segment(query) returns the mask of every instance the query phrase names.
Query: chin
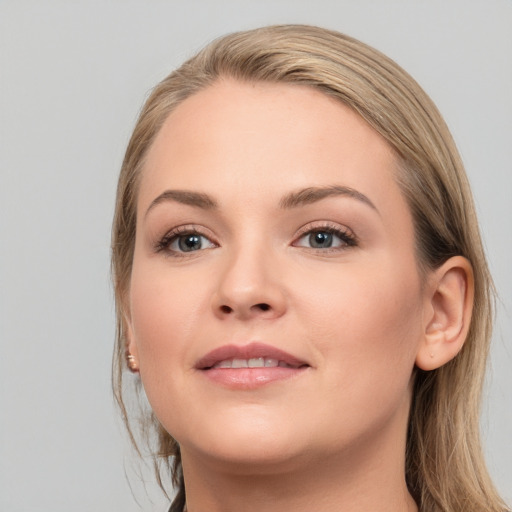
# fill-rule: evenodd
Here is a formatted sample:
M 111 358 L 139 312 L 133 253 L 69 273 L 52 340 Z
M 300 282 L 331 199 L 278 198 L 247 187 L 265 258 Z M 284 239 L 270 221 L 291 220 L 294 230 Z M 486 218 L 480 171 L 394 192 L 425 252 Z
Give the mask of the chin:
M 280 421 L 266 422 L 261 419 L 244 417 L 242 421 L 233 421 L 233 417 L 227 422 L 209 422 L 207 428 L 193 429 L 194 436 L 184 436 L 183 440 L 178 439 L 182 448 L 182 455 L 188 451 L 193 452 L 210 461 L 215 462 L 226 467 L 230 466 L 243 473 L 263 473 L 271 469 L 275 471 L 287 469 L 308 450 L 308 436 L 301 436 L 299 431 L 292 431 L 293 425 L 285 425 Z

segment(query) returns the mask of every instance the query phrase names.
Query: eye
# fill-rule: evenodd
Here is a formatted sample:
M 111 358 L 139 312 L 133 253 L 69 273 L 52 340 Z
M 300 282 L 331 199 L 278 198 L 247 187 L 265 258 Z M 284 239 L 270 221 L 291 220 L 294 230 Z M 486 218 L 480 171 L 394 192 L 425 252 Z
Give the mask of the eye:
M 204 235 L 196 231 L 188 229 L 184 231 L 178 228 L 164 236 L 158 243 L 156 247 L 157 251 L 166 251 L 173 255 L 178 255 L 181 253 L 188 253 L 216 247 L 218 246 Z
M 182 252 L 190 252 L 200 250 L 206 248 L 210 248 L 215 246 L 209 239 L 202 235 L 195 233 L 190 233 L 188 234 L 176 236 L 168 246 L 170 250 Z
M 315 249 L 334 249 L 346 247 L 355 246 L 356 242 L 355 237 L 350 232 L 331 227 L 310 229 L 299 238 L 293 245 L 299 247 L 303 247 Z

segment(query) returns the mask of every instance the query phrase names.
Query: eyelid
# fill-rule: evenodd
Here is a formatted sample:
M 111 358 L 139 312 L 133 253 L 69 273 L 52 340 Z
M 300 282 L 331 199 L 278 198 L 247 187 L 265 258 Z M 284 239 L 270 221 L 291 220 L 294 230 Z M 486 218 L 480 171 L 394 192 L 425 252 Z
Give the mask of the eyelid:
M 319 231 L 324 230 L 330 232 L 340 232 L 352 238 L 357 239 L 355 233 L 347 226 L 331 221 L 313 221 L 306 224 L 300 228 L 294 238 L 298 238 L 313 231 Z

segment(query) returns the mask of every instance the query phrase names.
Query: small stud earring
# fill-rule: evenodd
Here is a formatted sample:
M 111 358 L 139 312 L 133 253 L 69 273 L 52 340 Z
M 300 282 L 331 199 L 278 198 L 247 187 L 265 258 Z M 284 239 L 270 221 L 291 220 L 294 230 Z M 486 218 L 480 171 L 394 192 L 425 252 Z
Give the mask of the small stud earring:
M 139 368 L 135 358 L 132 354 L 129 354 L 126 356 L 127 360 L 127 365 L 129 369 L 132 373 L 137 373 L 139 372 Z

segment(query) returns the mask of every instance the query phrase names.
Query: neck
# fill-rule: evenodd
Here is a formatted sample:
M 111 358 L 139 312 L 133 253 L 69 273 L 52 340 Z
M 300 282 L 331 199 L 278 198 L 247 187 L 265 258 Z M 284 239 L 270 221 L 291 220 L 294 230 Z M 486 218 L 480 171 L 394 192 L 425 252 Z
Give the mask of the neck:
M 183 469 L 187 494 L 187 512 L 261 512 L 280 512 L 284 510 L 326 512 L 417 512 L 417 508 L 406 487 L 404 465 L 405 439 L 403 435 L 403 449 L 397 450 L 397 438 L 390 443 L 380 437 L 378 443 L 365 443 L 365 447 L 353 447 L 342 454 L 323 454 L 318 458 L 307 457 L 284 464 L 255 467 L 251 464 L 235 465 L 209 460 L 207 456 L 197 455 L 182 448 Z

